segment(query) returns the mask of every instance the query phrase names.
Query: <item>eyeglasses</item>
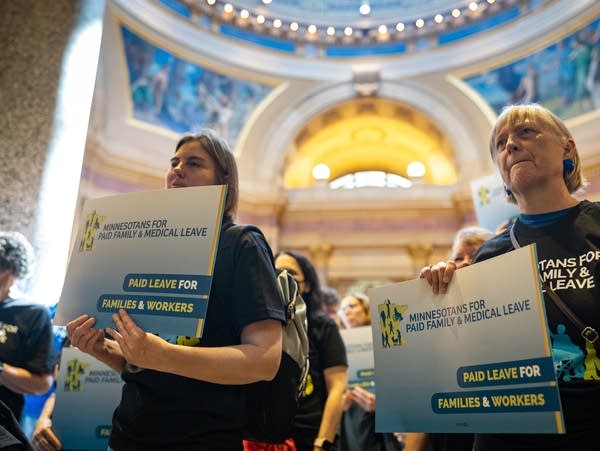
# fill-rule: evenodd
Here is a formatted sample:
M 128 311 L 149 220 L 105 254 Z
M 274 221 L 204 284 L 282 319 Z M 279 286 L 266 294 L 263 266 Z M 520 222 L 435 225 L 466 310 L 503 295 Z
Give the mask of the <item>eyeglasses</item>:
M 341 313 L 342 312 L 345 312 L 351 310 L 353 310 L 357 308 L 362 308 L 362 305 L 359 303 L 351 303 L 353 304 L 348 304 L 340 308 Z

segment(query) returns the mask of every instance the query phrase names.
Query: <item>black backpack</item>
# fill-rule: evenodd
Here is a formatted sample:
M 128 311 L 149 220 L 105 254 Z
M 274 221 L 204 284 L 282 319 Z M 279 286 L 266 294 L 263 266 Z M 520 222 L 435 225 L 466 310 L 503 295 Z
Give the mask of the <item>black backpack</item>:
M 243 435 L 245 439 L 269 443 L 280 443 L 290 437 L 294 419 L 298 405 L 298 399 L 303 395 L 309 368 L 306 305 L 299 292 L 296 280 L 286 271 L 277 271 L 277 279 L 281 294 L 281 298 L 286 310 L 286 323 L 283 329 L 282 355 L 279 369 L 273 380 L 253 383 L 247 386 L 247 413 L 248 421 Z M 247 230 L 263 235 L 260 229 L 250 225 L 231 225 L 223 230 L 223 239 L 231 244 L 236 243 Z

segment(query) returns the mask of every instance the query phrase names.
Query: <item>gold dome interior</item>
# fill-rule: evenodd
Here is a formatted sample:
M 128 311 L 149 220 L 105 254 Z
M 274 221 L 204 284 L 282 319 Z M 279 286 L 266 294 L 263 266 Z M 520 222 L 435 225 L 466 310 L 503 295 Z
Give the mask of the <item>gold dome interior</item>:
M 350 173 L 375 170 L 396 174 L 407 178 L 407 165 L 414 161 L 420 161 L 426 166 L 426 172 L 422 179 L 424 183 L 434 185 L 448 185 L 456 183 L 457 175 L 453 149 L 444 133 L 425 115 L 414 108 L 384 99 L 370 98 L 349 101 L 338 105 L 314 117 L 299 133 L 295 141 L 295 151 L 291 153 L 287 160 L 284 175 L 284 188 L 306 188 L 314 185 L 315 181 L 312 176 L 312 170 L 315 165 L 322 163 L 330 168 L 330 181 Z

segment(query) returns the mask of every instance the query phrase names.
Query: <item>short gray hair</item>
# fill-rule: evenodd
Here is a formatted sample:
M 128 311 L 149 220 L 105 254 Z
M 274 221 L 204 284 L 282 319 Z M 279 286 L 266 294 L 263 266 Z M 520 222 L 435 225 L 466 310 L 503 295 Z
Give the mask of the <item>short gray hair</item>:
M 23 279 L 29 276 L 32 272 L 34 261 L 34 253 L 33 248 L 25 236 L 18 232 L 8 231 L 0 231 L 0 271 L 8 270 L 18 279 Z
M 456 234 L 453 242 L 452 251 L 452 255 L 454 255 L 456 250 L 460 244 L 472 245 L 480 245 L 489 239 L 494 236 L 494 233 L 484 228 L 476 226 L 471 226 L 460 229 Z
M 562 140 L 566 143 L 569 139 L 574 142 L 574 138 L 564 123 L 558 116 L 548 109 L 536 103 L 528 104 L 511 105 L 504 107 L 490 133 L 489 140 L 489 148 L 492 159 L 496 162 L 496 135 L 499 129 L 505 124 L 513 124 L 527 120 L 536 124 L 545 124 Z M 585 185 L 585 180 L 581 171 L 581 163 L 579 153 L 576 145 L 574 145 L 572 160 L 573 160 L 574 167 L 572 171 L 563 173 L 564 182 L 570 194 L 577 191 Z M 509 202 L 516 203 L 515 195 L 507 193 L 507 198 Z

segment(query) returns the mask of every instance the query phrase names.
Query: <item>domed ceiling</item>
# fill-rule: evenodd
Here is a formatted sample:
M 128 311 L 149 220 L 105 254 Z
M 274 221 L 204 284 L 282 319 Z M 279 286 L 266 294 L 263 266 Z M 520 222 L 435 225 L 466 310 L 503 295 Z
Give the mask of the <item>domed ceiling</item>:
M 553 1 L 551 0 L 458 0 L 433 0 L 425 2 L 420 0 L 162 0 L 163 4 L 196 24 L 235 38 L 280 51 L 334 57 L 348 57 L 372 54 L 395 54 L 423 50 L 452 43 L 472 35 L 510 22 L 527 15 Z
M 382 171 L 411 179 L 407 169 L 411 163 L 417 162 L 425 165 L 421 180 L 427 184 L 440 185 L 448 185 L 457 182 L 454 164 L 454 152 L 446 138 L 436 125 L 422 113 L 387 100 L 372 98 L 366 98 L 346 102 L 328 110 L 312 119 L 298 135 L 295 141 L 296 152 L 288 157 L 289 161 L 284 177 L 284 187 L 289 188 L 304 188 L 312 186 L 315 182 L 312 175 L 313 168 L 319 163 L 327 165 L 330 171 L 328 179 L 333 180 L 350 173 L 368 171 Z
M 506 103 L 534 98 L 564 117 L 574 117 L 598 108 L 589 95 L 578 94 L 564 74 L 573 64 L 571 56 L 581 38 L 591 42 L 599 29 L 600 3 L 595 0 L 480 0 L 474 1 L 336 0 L 110 0 L 117 24 L 113 43 L 124 59 L 112 61 L 113 66 L 124 62 L 128 78 L 125 84 L 119 71 L 106 72 L 112 86 L 126 89 L 122 111 L 110 113 L 112 125 L 120 115 L 134 119 L 131 127 L 114 130 L 129 139 L 141 123 L 176 135 L 206 127 L 214 128 L 230 142 L 243 163 L 244 179 L 257 191 L 257 187 L 308 188 L 315 185 L 312 170 L 323 163 L 330 168 L 329 181 L 352 173 L 377 170 L 406 177 L 408 164 L 416 161 L 426 166 L 421 185 L 453 188 L 491 169 L 484 145 L 492 116 Z M 537 90 L 529 92 L 520 86 L 528 73 L 537 76 Z M 379 31 L 385 20 L 387 33 Z M 288 44 L 291 54 L 281 52 Z M 370 11 L 361 13 L 367 3 Z M 346 27 L 354 31 L 346 36 Z

